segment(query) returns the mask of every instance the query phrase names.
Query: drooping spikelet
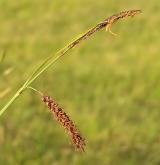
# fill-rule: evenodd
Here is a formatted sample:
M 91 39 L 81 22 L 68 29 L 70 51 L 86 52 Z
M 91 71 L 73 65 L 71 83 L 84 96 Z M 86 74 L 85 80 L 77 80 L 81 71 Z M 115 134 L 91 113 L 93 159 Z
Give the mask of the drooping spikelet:
M 59 107 L 57 103 L 49 96 L 44 96 L 43 94 L 42 99 L 42 100 L 48 107 L 53 114 L 56 119 L 64 128 L 68 133 L 70 135 L 72 142 L 76 149 L 78 149 L 84 151 L 84 148 L 86 144 L 85 143 L 85 139 L 83 138 L 73 122 L 69 117 L 63 110 L 63 109 Z

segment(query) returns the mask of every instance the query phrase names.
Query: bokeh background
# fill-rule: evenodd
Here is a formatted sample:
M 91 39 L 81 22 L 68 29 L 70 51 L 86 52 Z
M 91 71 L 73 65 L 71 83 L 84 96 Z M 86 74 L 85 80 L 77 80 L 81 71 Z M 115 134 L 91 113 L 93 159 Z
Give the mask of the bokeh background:
M 53 97 L 65 110 L 74 121 L 87 141 L 86 153 L 82 153 L 76 152 L 70 142 L 69 138 L 50 113 L 37 94 L 30 90 L 28 90 L 18 98 L 0 119 L 0 165 L 7 165 L 108 165 L 156 165 L 160 164 L 160 75 L 160 34 L 159 30 L 160 24 L 160 5 L 159 0 L 145 1 L 147 0 L 112 0 L 101 0 L 97 1 L 89 0 L 22 0 L 18 1 L 14 0 L 0 0 L 0 48 L 1 56 L 5 50 L 6 54 L 0 65 L 0 107 L 2 107 L 39 64 L 51 54 L 53 54 L 78 35 L 95 25 L 109 16 L 120 11 L 132 9 L 142 9 L 143 13 L 137 17 L 125 19 L 115 24 L 111 29 L 118 34 L 117 38 L 104 30 L 100 31 L 77 47 L 66 56 L 51 67 L 32 84 L 32 86 Z

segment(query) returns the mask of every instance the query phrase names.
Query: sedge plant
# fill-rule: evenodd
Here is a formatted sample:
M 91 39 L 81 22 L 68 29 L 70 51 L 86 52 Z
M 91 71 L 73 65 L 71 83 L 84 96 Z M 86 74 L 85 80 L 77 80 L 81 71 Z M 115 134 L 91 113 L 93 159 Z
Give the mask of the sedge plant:
M 74 40 L 58 51 L 55 55 L 51 55 L 46 59 L 45 59 L 39 67 L 35 69 L 35 70 L 22 85 L 17 91 L 14 95 L 4 106 L 0 111 L 0 117 L 4 113 L 17 98 L 25 91 L 30 88 L 31 89 L 38 92 L 41 96 L 43 101 L 53 113 L 56 118 L 71 135 L 72 141 L 76 147 L 77 148 L 81 148 L 79 149 L 84 150 L 85 143 L 84 138 L 82 138 L 77 129 L 73 123 L 71 119 L 69 119 L 67 114 L 60 108 L 59 108 L 57 102 L 56 104 L 52 98 L 51 100 L 51 97 L 43 95 L 43 94 L 32 87 L 31 86 L 32 83 L 44 72 L 52 65 L 71 50 L 73 48 L 80 44 L 83 41 L 88 38 L 93 34 L 98 31 L 104 28 L 112 34 L 117 35 L 111 31 L 111 25 L 121 18 L 132 17 L 142 12 L 140 11 L 142 10 L 130 10 L 128 11 L 123 11 L 117 14 L 114 14 L 90 29 L 86 32 L 82 34 Z M 4 55 L 1 59 L 1 63 L 3 61 Z

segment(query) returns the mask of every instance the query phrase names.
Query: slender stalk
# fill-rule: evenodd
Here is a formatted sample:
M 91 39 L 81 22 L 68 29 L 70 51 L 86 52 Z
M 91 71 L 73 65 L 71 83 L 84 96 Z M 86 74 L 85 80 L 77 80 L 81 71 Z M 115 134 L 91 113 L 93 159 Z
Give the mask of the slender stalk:
M 126 17 L 131 16 L 131 17 L 140 13 L 142 12 L 139 10 L 129 10 L 131 11 L 127 11 L 121 12 L 117 14 L 111 16 L 100 23 L 98 24 L 94 27 L 90 29 L 86 32 L 81 35 L 76 39 L 71 42 L 63 48 L 56 53 L 55 56 L 52 55 L 47 58 L 33 73 L 24 83 L 18 90 L 14 95 L 0 111 L 0 116 L 4 113 L 13 102 L 17 99 L 20 94 L 28 88 L 30 84 L 34 81 L 46 70 L 53 64 L 57 61 L 63 56 L 70 50 L 81 43 L 83 41 L 96 32 L 106 27 L 109 31 L 110 33 L 111 31 L 110 29 L 112 24 L 121 18 L 125 18 Z
M 0 113 L 0 117 L 7 109 L 17 98 L 25 88 L 24 87 L 23 85 L 14 95 L 7 103 L 1 110 Z
M 41 96 L 43 96 L 43 93 L 40 91 L 30 86 L 27 87 L 27 88 L 32 90 L 37 93 Z

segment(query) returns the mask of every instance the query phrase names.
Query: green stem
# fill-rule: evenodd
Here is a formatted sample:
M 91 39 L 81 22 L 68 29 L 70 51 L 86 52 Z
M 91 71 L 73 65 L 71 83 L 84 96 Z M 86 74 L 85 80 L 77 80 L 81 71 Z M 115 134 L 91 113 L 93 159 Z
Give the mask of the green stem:
M 14 95 L 0 111 L 0 116 L 4 113 L 13 102 L 17 99 L 20 94 L 28 88 L 30 84 L 34 81 L 46 70 L 54 63 L 60 59 L 63 56 L 70 50 L 81 43 L 83 41 L 91 36 L 91 35 L 100 30 L 103 28 L 107 27 L 107 25 L 112 25 L 113 23 L 113 18 L 115 23 L 119 18 L 127 17 L 128 16 L 132 16 L 140 13 L 140 10 L 130 10 L 132 11 L 122 12 L 116 15 L 114 15 L 106 19 L 89 30 L 81 35 L 76 39 L 71 42 L 63 48 L 56 53 L 55 56 L 52 56 L 52 55 L 43 62 L 33 73 L 25 82 L 22 86 L 22 87 L 18 89 L 18 90 Z
M 25 89 L 23 85 L 14 95 L 8 102 L 1 110 L 0 113 L 0 117 L 7 109 L 18 97 L 23 91 Z
M 33 91 L 38 93 L 39 95 L 43 96 L 43 93 L 40 91 L 30 86 L 29 86 L 26 88 L 33 90 Z

